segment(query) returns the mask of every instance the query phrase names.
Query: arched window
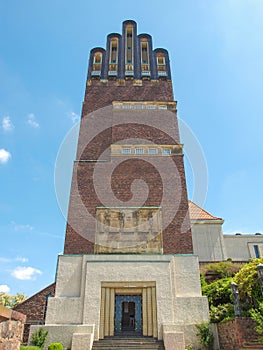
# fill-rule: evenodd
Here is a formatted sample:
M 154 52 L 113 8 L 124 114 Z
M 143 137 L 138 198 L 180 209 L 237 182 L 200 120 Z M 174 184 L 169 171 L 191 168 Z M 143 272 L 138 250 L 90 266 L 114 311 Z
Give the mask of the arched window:
M 116 38 L 112 38 L 110 42 L 110 50 L 109 67 L 109 75 L 117 75 L 118 65 L 118 39 Z
M 100 75 L 102 66 L 102 53 L 100 52 L 96 52 L 94 55 L 93 64 L 92 75 Z
M 133 75 L 134 56 L 133 37 L 133 25 L 132 27 L 131 25 L 126 27 L 126 36 L 125 61 L 125 69 L 126 75 Z
M 158 76 L 167 76 L 166 67 L 165 57 L 164 54 L 160 53 L 157 56 L 157 66 Z
M 142 40 L 141 43 L 141 65 L 142 75 L 150 75 L 150 69 L 149 58 L 149 54 L 148 41 L 146 40 Z

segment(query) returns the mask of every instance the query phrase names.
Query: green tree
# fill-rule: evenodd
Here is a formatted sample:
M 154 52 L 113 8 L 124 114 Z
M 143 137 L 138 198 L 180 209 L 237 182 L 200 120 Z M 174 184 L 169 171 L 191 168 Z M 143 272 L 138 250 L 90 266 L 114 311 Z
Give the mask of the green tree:
M 19 293 L 18 292 L 15 296 L 14 294 L 13 296 L 3 292 L 1 292 L 0 295 L 0 305 L 1 305 L 5 306 L 9 308 L 13 308 L 25 300 L 26 300 L 26 295 Z

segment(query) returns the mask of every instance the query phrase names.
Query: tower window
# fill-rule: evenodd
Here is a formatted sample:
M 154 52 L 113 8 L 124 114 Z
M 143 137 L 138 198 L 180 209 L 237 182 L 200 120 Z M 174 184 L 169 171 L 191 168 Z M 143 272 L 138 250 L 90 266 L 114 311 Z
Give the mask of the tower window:
M 122 148 L 122 149 L 121 153 L 124 154 L 131 154 L 131 148 Z
M 95 53 L 93 61 L 93 72 L 98 72 L 100 73 L 102 65 L 102 53 L 100 52 L 96 52 L 98 53 Z
M 110 51 L 109 68 L 109 75 L 117 75 L 118 65 L 118 39 L 116 38 L 112 38 L 110 44 Z
M 158 75 L 161 76 L 166 76 L 167 74 L 166 69 L 166 65 L 165 58 L 163 54 L 159 54 L 157 57 L 157 65 Z
M 158 56 L 157 59 L 157 64 L 160 65 L 165 65 L 165 60 L 164 56 Z
M 146 41 L 142 41 L 141 44 L 141 62 L 142 74 L 145 75 L 145 73 L 150 71 L 149 58 L 148 42 Z
M 158 149 L 156 148 L 149 148 L 148 150 L 148 154 L 154 155 L 158 154 Z
M 170 155 L 171 153 L 171 149 L 165 148 L 163 149 L 162 150 L 162 154 L 165 155 Z
M 126 75 L 131 75 L 131 74 L 133 71 L 133 59 L 134 61 L 133 54 L 134 49 L 133 46 L 133 26 L 127 26 L 126 31 L 126 46 L 125 53 L 126 51 L 125 58 L 126 68 L 125 66 Z
M 144 149 L 142 148 L 135 148 L 135 154 L 140 154 L 140 155 L 144 154 Z
M 117 63 L 118 59 L 118 54 L 117 56 L 118 50 L 118 40 L 114 38 L 114 39 L 111 40 L 110 51 L 110 64 L 113 63 Z

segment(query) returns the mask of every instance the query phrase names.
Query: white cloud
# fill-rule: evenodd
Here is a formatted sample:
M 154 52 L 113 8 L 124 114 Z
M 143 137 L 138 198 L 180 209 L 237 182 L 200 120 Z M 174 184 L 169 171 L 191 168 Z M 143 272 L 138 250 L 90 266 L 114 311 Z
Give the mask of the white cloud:
M 40 126 L 40 125 L 37 121 L 35 115 L 32 113 L 30 113 L 27 118 L 27 124 L 34 128 L 39 128 Z
M 11 275 L 17 279 L 22 280 L 34 280 L 36 275 L 40 275 L 43 273 L 40 270 L 32 267 L 27 267 L 17 266 L 11 273 Z
M 1 292 L 4 293 L 9 293 L 10 291 L 10 287 L 7 285 L 0 285 L 0 294 Z
M 34 227 L 28 224 L 15 224 L 14 222 L 12 223 L 14 226 L 14 230 L 17 231 L 30 231 L 34 230 Z
M 7 116 L 3 118 L 2 121 L 2 127 L 4 131 L 9 132 L 7 131 L 12 131 L 14 129 L 14 125 L 13 125 L 9 116 Z
M 21 257 L 17 257 L 15 260 L 15 261 L 19 261 L 23 263 L 28 262 L 28 258 Z
M 72 122 L 74 124 L 78 122 L 79 122 L 80 118 L 80 116 L 74 112 L 72 112 L 69 114 Z
M 0 163 L 2 163 L 3 164 L 8 162 L 11 157 L 11 153 L 7 151 L 4 149 L 0 149 Z

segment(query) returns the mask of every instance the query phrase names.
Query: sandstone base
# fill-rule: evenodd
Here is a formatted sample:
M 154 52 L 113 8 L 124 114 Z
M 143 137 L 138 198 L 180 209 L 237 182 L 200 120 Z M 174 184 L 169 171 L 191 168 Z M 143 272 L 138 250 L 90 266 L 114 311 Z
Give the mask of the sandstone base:
M 151 336 L 165 341 L 167 349 L 183 350 L 187 345 L 199 346 L 196 331 L 195 324 L 209 320 L 209 314 L 207 298 L 201 295 L 198 259 L 193 255 L 105 255 L 83 255 L 79 256 L 65 255 L 59 256 L 55 297 L 49 297 L 45 327 L 49 332 L 48 342 L 62 342 L 65 348 L 81 347 L 88 350 L 94 340 L 102 339 L 108 336 L 114 336 L 120 322 L 117 311 L 119 303 L 129 299 L 136 302 L 140 299 L 140 319 L 135 319 L 135 323 L 144 336 Z M 32 327 L 31 334 L 36 328 Z

